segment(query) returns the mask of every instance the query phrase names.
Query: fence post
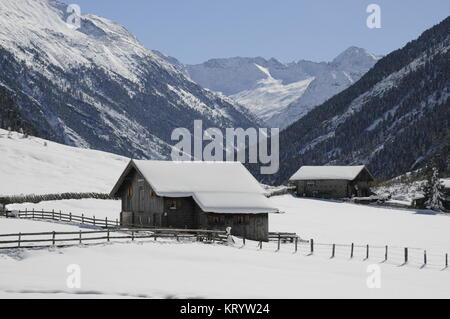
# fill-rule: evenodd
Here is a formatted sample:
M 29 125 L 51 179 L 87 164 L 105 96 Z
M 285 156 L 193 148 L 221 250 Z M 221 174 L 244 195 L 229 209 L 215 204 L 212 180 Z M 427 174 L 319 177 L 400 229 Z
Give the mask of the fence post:
M 427 265 L 427 252 L 425 249 L 424 254 L 424 265 Z
M 259 247 L 260 245 L 260 250 L 262 250 L 263 246 L 262 241 L 260 241 Z
M 276 251 L 280 251 L 281 245 L 281 236 L 279 233 L 278 238 L 278 250 Z
M 62 213 L 60 209 L 59 214 L 59 221 L 63 220 L 62 219 Z
M 367 245 L 366 248 L 366 260 L 370 259 L 369 258 L 369 245 Z
M 81 219 L 81 223 L 84 224 L 84 214 L 82 213 Z
M 385 249 L 385 261 L 389 260 L 388 259 L 388 247 L 386 244 Z
M 44 218 L 44 211 L 43 208 L 41 214 L 43 220 Z
M 55 231 L 53 231 L 52 236 L 52 245 L 55 246 L 55 234 L 56 236 Z
M 21 246 L 21 233 L 19 233 L 18 238 L 18 248 L 22 247 Z
M 352 243 L 351 246 L 351 251 L 350 258 L 353 259 L 354 255 L 354 243 Z
M 134 231 L 132 231 L 132 241 L 134 241 Z
M 96 226 L 96 219 L 94 214 L 93 219 L 93 225 Z
M 82 245 L 82 232 L 80 229 L 79 236 L 79 244 Z
M 54 213 L 54 208 L 52 211 L 52 220 L 56 219 L 55 218 Z
M 72 214 L 70 211 L 69 216 L 69 221 L 72 222 Z
M 110 232 L 108 228 L 107 233 L 107 241 L 110 242 Z
M 34 219 L 35 218 L 34 209 L 33 207 L 32 214 L 32 219 Z
M 243 246 L 247 245 L 246 244 L 246 239 L 244 235 L 243 240 Z
M 404 263 L 407 264 L 408 262 L 408 248 L 405 248 L 404 251 Z
M 331 258 L 334 258 L 335 256 L 335 252 L 336 246 L 334 243 L 332 246 L 332 254 Z
M 295 253 L 299 252 L 298 251 L 298 237 L 295 237 Z
M 310 250 L 311 256 L 314 252 L 314 241 L 312 238 L 310 241 Z
M 445 269 L 449 268 L 448 267 L 448 252 L 445 256 Z
M 108 219 L 106 216 L 105 221 L 105 227 L 108 228 Z

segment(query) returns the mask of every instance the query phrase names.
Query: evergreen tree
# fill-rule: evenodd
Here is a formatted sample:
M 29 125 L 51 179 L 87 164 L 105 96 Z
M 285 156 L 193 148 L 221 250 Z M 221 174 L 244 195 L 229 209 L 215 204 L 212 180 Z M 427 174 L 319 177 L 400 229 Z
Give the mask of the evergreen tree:
M 443 193 L 444 187 L 442 182 L 439 177 L 439 172 L 437 168 L 433 167 L 431 172 L 428 176 L 427 180 L 423 187 L 423 191 L 426 199 L 425 203 L 425 207 L 432 210 L 437 211 L 443 211 L 444 209 L 443 203 L 444 197 Z

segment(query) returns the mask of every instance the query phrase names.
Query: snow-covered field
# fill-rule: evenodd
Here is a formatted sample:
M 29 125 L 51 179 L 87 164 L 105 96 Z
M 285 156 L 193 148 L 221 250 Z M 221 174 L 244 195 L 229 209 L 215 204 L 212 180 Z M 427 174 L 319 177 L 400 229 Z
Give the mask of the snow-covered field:
M 30 210 L 34 209 L 37 211 L 50 211 L 55 210 L 56 212 L 69 213 L 80 216 L 83 215 L 90 218 L 103 219 L 107 218 L 113 220 L 120 218 L 121 205 L 121 201 L 117 200 L 108 200 L 86 199 L 81 200 L 71 200 L 49 201 L 43 202 L 36 204 L 27 203 L 23 204 L 13 204 L 6 206 L 10 210 L 23 210 L 27 209 Z
M 8 132 L 0 129 L 0 195 L 39 194 L 49 194 L 69 192 L 90 192 L 109 193 L 118 178 L 127 164 L 129 159 L 109 153 L 67 146 L 32 137 L 24 139 L 20 133 L 11 132 L 11 138 L 8 138 Z
M 135 297 L 165 298 L 172 297 L 249 298 L 298 298 L 331 297 L 378 298 L 450 298 L 450 270 L 443 270 L 445 252 L 450 250 L 448 231 L 450 227 L 450 216 L 420 214 L 413 211 L 363 206 L 338 202 L 295 198 L 289 195 L 270 198 L 273 203 L 286 213 L 270 216 L 270 231 L 295 231 L 304 239 L 314 238 L 317 244 L 326 243 L 347 244 L 351 243 L 383 247 L 390 244 L 390 261 L 382 264 L 384 249 L 372 248 L 370 259 L 364 262 L 365 252 L 363 248 L 355 248 L 355 259 L 349 260 L 349 247 L 338 246 L 335 259 L 330 260 L 331 247 L 317 245 L 314 256 L 309 256 L 309 245 L 301 245 L 298 253 L 294 254 L 294 244 L 283 244 L 280 252 L 276 252 L 276 243 L 264 244 L 263 250 L 258 250 L 257 243 L 248 242 L 246 247 L 240 249 L 242 242 L 237 240 L 235 247 L 192 243 L 156 242 L 150 240 L 138 243 L 119 243 L 61 249 L 45 249 L 21 252 L 13 251 L 0 255 L 0 297 L 100 297 L 104 298 Z M 73 200 L 35 204 L 14 205 L 14 208 L 59 209 L 116 219 L 120 210 L 120 201 Z M 82 288 L 73 290 L 66 287 L 66 267 L 71 264 L 81 265 L 82 273 Z M 365 283 L 368 277 L 367 266 L 377 264 L 381 270 L 382 289 L 369 289 Z M 401 266 L 403 259 L 403 247 L 428 249 L 430 265 L 421 270 L 423 250 L 410 250 L 410 265 Z M 40 222 L 16 221 L 24 225 L 21 231 L 27 231 L 29 224 Z M 47 230 L 53 230 L 57 224 L 49 223 Z M 16 223 L 14 230 L 19 230 Z
M 82 247 L 54 250 L 22 251 L 0 256 L 0 297 L 6 298 L 13 297 L 29 298 L 34 297 L 69 298 L 76 297 L 100 297 L 105 298 L 138 297 L 161 298 L 207 297 L 214 298 L 352 298 L 400 298 L 404 297 L 419 298 L 448 298 L 450 293 L 448 283 L 450 279 L 450 272 L 427 271 L 381 264 L 381 289 L 369 289 L 366 284 L 368 263 L 339 260 L 329 260 L 292 253 L 287 251 L 276 253 L 272 250 L 259 251 L 254 248 L 242 249 L 217 245 L 150 242 L 144 243 L 113 244 L 86 248 Z M 81 272 L 81 287 L 77 289 L 69 289 L 66 284 L 68 276 L 67 267 L 74 264 L 79 265 Z
M 235 246 L 214 245 L 186 242 L 143 240 L 132 243 L 123 240 L 61 249 L 52 248 L 46 249 L 0 251 L 0 297 L 103 298 L 149 297 L 153 298 L 188 297 L 235 298 L 312 298 L 316 297 L 393 298 L 450 298 L 450 269 L 442 270 L 445 253 L 450 251 L 448 232 L 450 228 L 450 216 L 415 211 L 364 206 L 338 202 L 295 198 L 290 195 L 271 197 L 270 202 L 286 213 L 270 216 L 270 231 L 295 232 L 305 239 L 313 238 L 316 242 L 315 255 L 309 256 L 309 246 L 303 243 L 296 255 L 292 243 L 282 245 L 281 251 L 275 253 L 276 243 L 264 244 L 262 250 L 258 250 L 256 242 L 248 242 L 244 248 L 238 239 Z M 35 138 L 23 139 L 16 133 L 9 139 L 6 131 L 0 131 L 0 194 L 15 194 L 75 192 L 109 192 L 118 176 L 127 163 L 127 159 L 106 153 L 73 148 L 49 142 Z M 8 209 L 21 209 L 52 210 L 100 218 L 115 219 L 119 217 L 121 201 L 84 199 L 44 202 L 33 204 L 9 205 Z M 78 226 L 58 223 L 0 218 L 0 233 L 13 233 L 90 230 Z M 349 246 L 337 246 L 336 259 L 330 260 L 331 246 L 322 244 L 347 244 L 371 245 L 370 259 L 364 262 L 364 249 L 356 246 L 354 259 L 349 259 Z M 81 289 L 69 289 L 66 282 L 69 275 L 67 267 L 74 264 L 81 266 Z M 368 289 L 366 282 L 368 277 L 367 266 L 378 265 L 381 271 L 381 289 Z M 410 264 L 401 267 L 403 247 L 428 249 L 429 265 L 421 270 L 423 249 L 411 249 Z M 384 244 L 390 246 L 389 261 L 382 264 Z

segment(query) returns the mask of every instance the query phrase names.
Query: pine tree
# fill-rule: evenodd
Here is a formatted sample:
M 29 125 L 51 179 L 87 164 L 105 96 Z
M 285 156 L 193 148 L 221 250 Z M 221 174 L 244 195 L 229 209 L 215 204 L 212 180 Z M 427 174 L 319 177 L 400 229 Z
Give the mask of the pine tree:
M 444 209 L 443 202 L 444 198 L 443 194 L 444 186 L 442 182 L 439 177 L 439 172 L 437 168 L 433 167 L 431 172 L 428 176 L 426 183 L 424 184 L 423 191 L 426 199 L 425 203 L 425 207 L 432 210 L 437 211 L 443 211 Z

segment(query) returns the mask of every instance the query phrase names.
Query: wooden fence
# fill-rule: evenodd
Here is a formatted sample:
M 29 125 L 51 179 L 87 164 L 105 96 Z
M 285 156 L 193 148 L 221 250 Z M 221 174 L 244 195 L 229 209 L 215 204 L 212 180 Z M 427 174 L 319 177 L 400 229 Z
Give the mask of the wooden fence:
M 272 233 L 269 235 L 270 241 L 267 243 L 259 242 L 257 248 L 262 250 L 264 245 L 269 245 L 271 241 L 277 241 L 275 253 L 281 251 L 281 243 L 291 243 L 293 246 L 293 253 L 297 253 L 301 250 L 307 256 L 317 255 L 326 257 L 330 259 L 339 258 L 345 258 L 349 260 L 360 258 L 364 261 L 372 260 L 382 263 L 389 263 L 400 266 L 411 265 L 421 267 L 419 268 L 432 267 L 442 269 L 449 269 L 448 253 L 438 254 L 422 248 L 392 246 L 358 245 L 354 243 L 348 244 L 341 244 L 319 243 L 315 242 L 314 239 L 304 240 L 294 234 L 286 233 Z M 242 245 L 246 245 L 245 239 Z
M 29 248 L 23 244 L 34 242 L 52 243 L 44 246 L 31 246 L 35 247 L 46 247 L 53 246 L 62 247 L 68 245 L 56 245 L 60 242 L 75 241 L 81 243 L 88 241 L 109 241 L 113 239 L 121 239 L 152 238 L 173 238 L 179 240 L 183 238 L 194 238 L 199 241 L 223 241 L 227 240 L 226 232 L 213 230 L 164 229 L 151 228 L 140 225 L 128 226 L 127 230 L 121 227 L 119 220 L 99 219 L 76 215 L 53 211 L 49 212 L 44 211 L 26 210 L 24 211 L 7 211 L 2 215 L 18 218 L 59 221 L 93 226 L 107 229 L 103 230 L 72 232 L 27 233 L 0 235 L 0 237 L 15 237 L 16 240 L 0 241 L 0 245 L 0 249 L 23 248 Z M 383 263 L 390 262 L 401 266 L 414 264 L 423 268 L 427 266 L 448 269 L 448 253 L 442 254 L 431 253 L 427 249 L 417 248 L 392 246 L 358 245 L 354 243 L 346 244 L 316 243 L 314 239 L 304 240 L 294 233 L 269 233 L 269 243 L 258 242 L 258 249 L 262 250 L 264 246 L 276 242 L 276 252 L 282 251 L 282 244 L 292 244 L 294 254 L 300 250 L 309 256 L 317 254 L 327 256 L 331 259 L 342 257 L 350 259 L 361 258 L 365 260 L 376 260 Z M 51 238 L 34 240 L 35 239 L 22 239 L 30 236 L 51 236 Z M 76 238 L 67 239 L 55 237 L 64 235 L 77 235 Z M 90 234 L 104 234 L 100 237 L 82 237 Z M 9 243 L 18 245 L 5 248 L 1 245 Z M 122 233 L 122 236 L 111 236 L 111 233 Z M 243 248 L 247 243 L 247 239 L 243 238 Z
M 118 219 L 108 219 L 107 217 L 104 219 L 99 219 L 94 216 L 92 218 L 84 216 L 84 214 L 80 215 L 75 215 L 71 213 L 63 213 L 60 211 L 56 212 L 54 211 L 45 211 L 43 210 L 39 211 L 32 209 L 34 210 L 14 211 L 7 211 L 3 214 L 6 218 L 10 217 L 13 218 L 30 219 L 47 220 L 64 222 L 69 223 L 75 223 L 92 226 L 104 228 L 117 228 L 121 227 L 120 223 Z
M 171 230 L 165 229 L 135 229 L 126 231 L 118 229 L 109 229 L 105 230 L 81 231 L 71 232 L 51 232 L 29 233 L 0 234 L 0 250 L 24 248 L 24 249 L 54 247 L 65 247 L 79 245 L 89 243 L 96 244 L 120 240 L 128 240 L 135 241 L 141 239 L 156 239 L 170 238 L 179 241 L 186 238 L 203 242 L 224 242 L 228 239 L 226 232 L 219 231 L 197 230 L 185 230 L 175 229 Z

